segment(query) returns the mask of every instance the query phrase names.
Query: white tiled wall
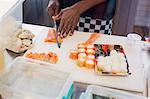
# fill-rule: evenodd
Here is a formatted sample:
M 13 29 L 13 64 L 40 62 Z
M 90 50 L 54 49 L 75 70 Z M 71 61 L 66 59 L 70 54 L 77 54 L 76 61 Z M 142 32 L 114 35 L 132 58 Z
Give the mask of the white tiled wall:
M 150 0 L 139 0 L 139 2 L 137 8 L 136 17 L 135 21 L 135 25 L 146 26 L 150 27 Z

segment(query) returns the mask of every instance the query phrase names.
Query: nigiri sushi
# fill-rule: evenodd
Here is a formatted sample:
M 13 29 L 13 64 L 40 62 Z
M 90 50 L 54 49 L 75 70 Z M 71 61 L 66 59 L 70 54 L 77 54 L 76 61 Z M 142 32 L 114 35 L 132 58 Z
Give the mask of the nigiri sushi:
M 78 51 L 76 50 L 71 50 L 70 53 L 69 57 L 74 60 L 76 60 L 78 57 Z
M 82 67 L 85 66 L 85 62 L 86 58 L 78 58 L 78 62 L 77 60 L 78 65 Z
M 83 48 L 79 49 L 78 50 L 79 53 L 84 53 L 86 50 Z
M 86 60 L 85 63 L 85 67 L 90 68 L 94 68 L 95 64 L 93 60 Z
M 95 60 L 95 56 L 93 54 L 89 54 L 88 56 L 87 54 L 87 59 L 94 60 Z
M 88 54 L 93 54 L 94 56 L 95 52 L 93 49 L 87 49 L 86 52 Z
M 87 44 L 86 47 L 86 49 L 94 49 L 95 48 L 93 44 Z
M 86 58 L 87 57 L 86 53 L 79 53 L 78 56 L 78 58 Z

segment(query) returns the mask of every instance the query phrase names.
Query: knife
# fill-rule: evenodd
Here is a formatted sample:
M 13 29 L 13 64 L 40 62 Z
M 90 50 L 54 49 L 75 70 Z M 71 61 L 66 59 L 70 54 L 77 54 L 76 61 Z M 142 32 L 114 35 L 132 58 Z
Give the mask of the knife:
M 59 21 L 55 21 L 54 19 L 54 27 L 56 30 L 56 40 L 58 48 L 62 47 L 61 46 L 61 44 L 58 39 L 59 36 L 58 31 Z

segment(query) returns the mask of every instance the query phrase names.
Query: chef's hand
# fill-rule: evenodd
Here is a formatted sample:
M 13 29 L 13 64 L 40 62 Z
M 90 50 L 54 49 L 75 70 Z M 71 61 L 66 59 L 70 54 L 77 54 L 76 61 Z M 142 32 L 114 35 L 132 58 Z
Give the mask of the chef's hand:
M 67 37 L 68 35 L 72 36 L 75 29 L 79 21 L 80 15 L 79 9 L 77 8 L 72 7 L 68 7 L 66 8 L 61 10 L 59 14 L 53 18 L 56 20 L 60 20 L 60 23 L 58 31 L 60 31 L 60 37 L 63 38 Z
M 52 18 L 52 16 L 56 16 L 60 11 L 60 9 L 59 5 L 60 5 L 58 0 L 50 0 L 47 8 L 48 13 Z

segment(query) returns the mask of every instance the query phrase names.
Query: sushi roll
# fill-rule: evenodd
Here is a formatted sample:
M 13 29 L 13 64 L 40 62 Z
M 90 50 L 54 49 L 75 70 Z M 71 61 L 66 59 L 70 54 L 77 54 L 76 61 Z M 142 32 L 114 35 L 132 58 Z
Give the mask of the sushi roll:
M 104 63 L 102 64 L 104 64 L 103 68 L 103 72 L 111 72 L 111 66 L 112 68 L 111 64 L 112 66 L 111 58 L 112 57 L 108 56 L 104 58 Z
M 87 57 L 87 59 L 94 60 L 95 60 L 95 56 L 93 54 L 89 54 Z
M 123 73 L 127 73 L 128 72 L 127 69 L 127 65 L 126 61 L 121 61 L 120 64 L 120 72 Z
M 125 57 L 123 53 L 118 53 L 119 61 L 126 61 Z
M 77 62 L 78 66 L 82 67 L 86 65 L 85 64 L 86 58 L 78 58 L 78 61 Z
M 103 66 L 100 60 L 99 62 L 98 60 L 97 65 L 98 69 L 101 71 L 103 71 Z
M 116 74 L 119 73 L 120 73 L 120 64 L 118 60 L 117 59 L 113 59 L 112 63 L 113 61 L 112 66 L 112 73 Z
M 112 50 L 110 53 L 110 56 L 117 56 L 118 54 L 116 50 Z
M 87 44 L 86 47 L 86 49 L 94 49 L 95 48 L 93 44 Z
M 87 51 L 83 48 L 79 49 L 78 48 L 78 53 L 85 53 Z
M 94 68 L 95 64 L 93 60 L 86 60 L 85 62 L 85 66 L 88 68 Z
M 70 56 L 69 57 L 74 60 L 76 60 L 78 57 L 78 51 L 76 50 L 71 50 L 70 52 Z
M 93 54 L 94 56 L 95 52 L 93 49 L 87 49 L 86 52 L 88 55 L 91 54 Z
M 77 48 L 80 49 L 84 49 L 85 48 L 85 44 L 81 43 L 77 45 Z
M 86 58 L 87 57 L 86 53 L 80 53 L 79 55 L 78 53 L 78 58 Z

